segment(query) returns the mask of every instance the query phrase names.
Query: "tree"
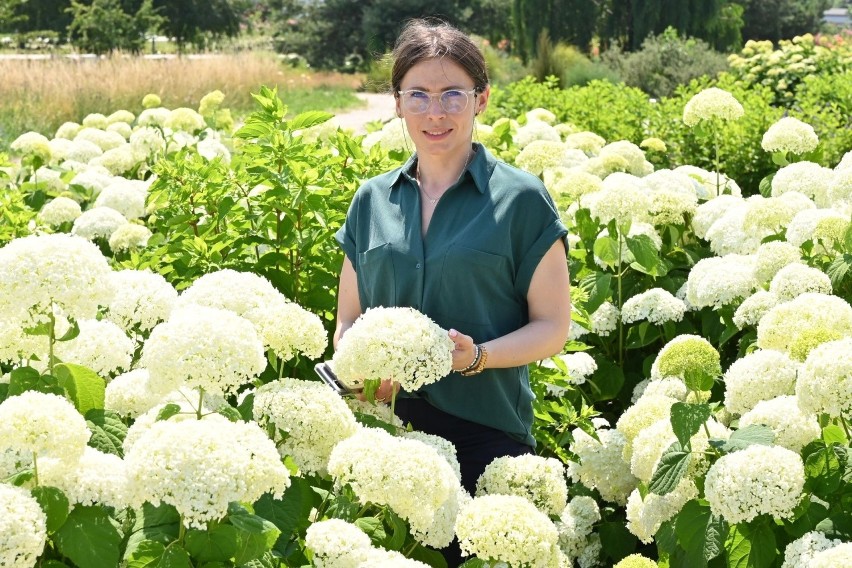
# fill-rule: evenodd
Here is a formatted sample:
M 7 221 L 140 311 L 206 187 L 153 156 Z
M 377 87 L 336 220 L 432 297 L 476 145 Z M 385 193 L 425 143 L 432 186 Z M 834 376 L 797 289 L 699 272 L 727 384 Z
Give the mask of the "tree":
M 368 50 L 372 53 L 383 53 L 392 48 L 399 33 L 406 21 L 413 18 L 434 17 L 448 22 L 458 27 L 462 27 L 462 20 L 464 13 L 459 7 L 457 0 L 372 0 L 365 6 L 361 22 L 361 26 Z
M 136 53 L 142 50 L 145 42 L 145 34 L 162 23 L 162 18 L 155 13 L 151 0 L 144 0 L 134 14 L 125 12 L 118 0 L 93 0 L 91 4 L 84 4 L 73 0 L 68 10 L 73 18 L 68 30 L 71 40 L 79 49 L 97 54 L 109 53 L 116 50 L 124 50 Z
M 737 3 L 744 5 L 744 26 L 742 31 L 743 39 L 768 40 L 776 42 L 782 39 L 789 39 L 797 35 L 817 32 L 820 28 L 823 11 L 830 6 L 830 0 L 743 0 Z
M 465 25 L 470 32 L 481 36 L 488 40 L 493 45 L 497 45 L 501 40 L 512 38 L 512 0 L 475 0 L 464 15 Z
M 17 25 L 27 20 L 27 16 L 20 13 L 20 7 L 26 0 L 0 0 L 0 32 L 14 32 Z
M 13 0 L 9 3 L 14 8 L 13 16 L 16 20 L 15 29 L 19 32 L 50 30 L 64 34 L 72 18 L 67 10 L 70 6 L 70 0 L 26 0 L 18 2 Z
M 584 52 L 588 52 L 591 40 L 595 31 L 593 22 L 597 20 L 599 12 L 598 3 L 585 0 L 514 0 L 512 13 L 514 28 L 513 42 L 517 54 L 526 61 L 537 55 L 538 41 L 545 29 L 554 43 L 562 42 L 572 44 Z
M 200 47 L 205 44 L 206 36 L 219 37 L 225 36 L 232 37 L 238 34 L 239 30 L 240 17 L 233 3 L 229 0 L 153 0 L 153 5 L 164 18 L 164 23 L 161 28 L 166 35 L 175 38 L 179 51 L 183 51 L 188 43 Z

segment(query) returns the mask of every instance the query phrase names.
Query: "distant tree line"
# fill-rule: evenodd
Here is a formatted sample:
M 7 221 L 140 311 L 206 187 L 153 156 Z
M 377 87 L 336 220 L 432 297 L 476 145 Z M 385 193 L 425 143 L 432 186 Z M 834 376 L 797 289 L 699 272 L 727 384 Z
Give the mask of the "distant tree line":
M 823 11 L 832 5 L 828 0 L 0 0 L 0 32 L 54 31 L 99 52 L 115 49 L 138 50 L 143 33 L 155 31 L 176 39 L 180 47 L 190 44 L 201 48 L 209 37 L 237 35 L 248 13 L 269 28 L 280 51 L 298 53 L 317 68 L 360 68 L 373 57 L 388 50 L 406 18 L 428 16 L 440 17 L 465 30 L 477 34 L 528 61 L 536 56 L 539 35 L 546 29 L 551 41 L 570 44 L 587 53 L 595 46 L 606 49 L 614 45 L 625 51 L 637 50 L 648 37 L 672 28 L 682 35 L 701 39 L 721 51 L 736 50 L 747 39 L 779 40 L 819 29 Z

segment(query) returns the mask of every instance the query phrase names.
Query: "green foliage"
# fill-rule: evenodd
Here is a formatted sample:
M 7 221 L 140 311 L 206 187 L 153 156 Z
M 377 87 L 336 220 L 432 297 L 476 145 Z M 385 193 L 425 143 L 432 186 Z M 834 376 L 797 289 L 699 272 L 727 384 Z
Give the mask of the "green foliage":
M 852 68 L 845 71 L 814 74 L 804 78 L 801 86 L 797 91 L 797 98 L 790 114 L 814 127 L 820 138 L 819 148 L 822 153 L 821 163 L 829 167 L 836 165 L 847 151 L 852 150 Z
M 119 0 L 95 0 L 90 4 L 85 4 L 72 0 L 69 11 L 74 17 L 68 29 L 72 42 L 78 49 L 100 55 L 117 50 L 122 50 L 134 53 L 140 52 L 145 42 L 145 33 L 156 28 L 164 22 L 163 18 L 157 15 L 151 0 L 144 0 L 134 14 L 125 12 Z
M 616 73 L 597 63 L 594 63 L 574 47 L 562 42 L 553 45 L 546 29 L 539 35 L 537 54 L 531 63 L 531 73 L 538 81 L 543 82 L 550 76 L 558 77 L 560 87 L 582 86 L 596 79 L 617 82 L 618 78 Z
M 743 5 L 745 9 L 743 16 L 744 24 L 742 35 L 744 39 L 765 40 L 776 42 L 803 34 L 817 32 L 820 27 L 823 11 L 829 7 L 829 2 L 825 0 L 776 0 L 772 2 L 765 2 L 758 0 L 744 0 L 738 3 Z
M 634 52 L 624 53 L 617 49 L 609 50 L 602 55 L 602 60 L 609 66 L 614 69 L 627 85 L 641 89 L 652 97 L 659 98 L 673 95 L 677 87 L 701 76 L 713 77 L 728 67 L 726 57 L 710 48 L 708 44 L 698 39 L 681 37 L 674 28 L 669 27 L 659 35 L 650 35 L 644 40 L 640 49 Z

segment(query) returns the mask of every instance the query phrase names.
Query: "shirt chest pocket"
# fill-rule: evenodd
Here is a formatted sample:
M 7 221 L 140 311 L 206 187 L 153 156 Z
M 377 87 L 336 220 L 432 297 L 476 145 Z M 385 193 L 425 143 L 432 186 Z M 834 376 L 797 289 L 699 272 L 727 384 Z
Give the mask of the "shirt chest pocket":
M 443 259 L 440 283 L 440 311 L 453 320 L 461 324 L 471 324 L 491 327 L 495 320 L 495 315 L 516 302 L 514 295 L 514 275 L 508 259 L 500 255 L 457 245 L 449 248 Z
M 392 247 L 390 243 L 385 243 L 367 250 L 358 254 L 356 271 L 360 298 L 364 308 L 371 306 L 394 306 L 397 300 L 396 295 L 396 278 L 394 268 Z

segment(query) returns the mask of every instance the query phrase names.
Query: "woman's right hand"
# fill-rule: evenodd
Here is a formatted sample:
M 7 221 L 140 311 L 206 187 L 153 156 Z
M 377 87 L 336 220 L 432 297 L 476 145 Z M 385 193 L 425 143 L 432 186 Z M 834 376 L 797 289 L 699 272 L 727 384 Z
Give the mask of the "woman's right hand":
M 375 400 L 378 402 L 390 402 L 392 395 L 400 390 L 400 383 L 385 378 L 381 383 L 375 393 Z M 366 395 L 361 391 L 357 393 L 357 398 L 362 401 L 366 401 Z
M 455 371 L 465 369 L 473 363 L 476 354 L 475 345 L 472 337 L 464 334 L 454 329 L 449 329 L 448 334 L 455 346 L 452 355 L 452 369 Z

